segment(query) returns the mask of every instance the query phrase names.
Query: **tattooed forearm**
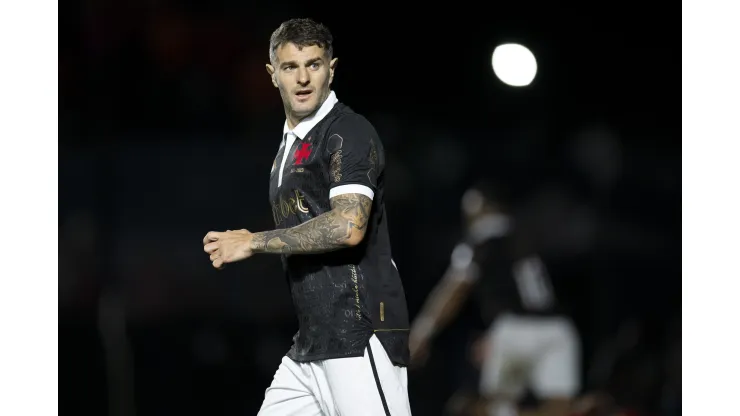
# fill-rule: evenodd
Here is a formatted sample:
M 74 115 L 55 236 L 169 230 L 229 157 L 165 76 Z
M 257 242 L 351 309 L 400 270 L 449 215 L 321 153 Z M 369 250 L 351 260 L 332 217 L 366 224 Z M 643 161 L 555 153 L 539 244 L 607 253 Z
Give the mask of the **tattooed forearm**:
M 296 227 L 256 233 L 252 241 L 252 251 L 257 252 L 290 254 L 293 253 L 319 253 L 331 251 L 347 246 L 347 242 L 349 238 L 347 227 L 335 212 L 331 211 L 312 219 Z
M 332 198 L 331 202 L 332 210 L 293 228 L 255 233 L 252 240 L 252 251 L 257 252 L 292 254 L 303 254 L 327 252 L 358 244 L 363 239 L 369 218 L 372 204 L 372 200 L 366 196 L 359 194 L 345 194 Z

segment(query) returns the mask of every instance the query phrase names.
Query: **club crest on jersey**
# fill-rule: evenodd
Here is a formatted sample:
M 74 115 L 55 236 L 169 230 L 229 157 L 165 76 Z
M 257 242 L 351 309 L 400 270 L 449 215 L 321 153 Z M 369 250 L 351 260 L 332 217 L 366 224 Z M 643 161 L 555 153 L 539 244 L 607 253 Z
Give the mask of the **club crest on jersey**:
M 311 154 L 312 150 L 312 144 L 309 142 L 301 143 L 294 153 L 294 165 L 302 165 L 307 161 Z

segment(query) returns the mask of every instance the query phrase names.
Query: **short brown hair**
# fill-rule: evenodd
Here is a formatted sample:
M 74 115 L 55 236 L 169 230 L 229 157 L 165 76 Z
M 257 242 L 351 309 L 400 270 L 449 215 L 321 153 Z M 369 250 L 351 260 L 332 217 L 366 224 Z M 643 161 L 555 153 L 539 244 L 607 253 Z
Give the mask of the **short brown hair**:
M 277 48 L 288 43 L 292 43 L 300 48 L 308 46 L 318 46 L 324 49 L 330 60 L 333 55 L 333 38 L 327 27 L 308 18 L 297 18 L 283 22 L 272 34 L 270 40 L 270 48 L 269 55 L 271 64 L 277 61 L 276 52 Z

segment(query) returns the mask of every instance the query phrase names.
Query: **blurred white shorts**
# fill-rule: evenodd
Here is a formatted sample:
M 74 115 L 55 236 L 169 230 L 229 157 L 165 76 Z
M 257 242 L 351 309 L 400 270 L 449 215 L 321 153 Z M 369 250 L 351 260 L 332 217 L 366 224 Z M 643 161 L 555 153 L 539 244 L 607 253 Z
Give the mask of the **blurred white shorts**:
M 481 372 L 480 393 L 486 396 L 495 396 L 520 399 L 528 386 L 539 399 L 556 398 L 573 398 L 581 389 L 580 376 L 580 340 L 576 329 L 569 318 L 561 317 L 533 317 L 506 314 L 497 319 L 489 330 L 487 349 Z
M 304 363 L 294 361 L 284 356 L 270 386 L 266 391 L 264 400 L 258 416 L 338 416 L 342 415 L 373 416 L 406 416 L 411 414 L 408 396 L 407 368 L 396 366 L 391 362 L 379 340 L 373 334 L 363 357 L 338 358 Z M 372 348 L 372 356 L 377 372 L 377 383 L 368 348 Z

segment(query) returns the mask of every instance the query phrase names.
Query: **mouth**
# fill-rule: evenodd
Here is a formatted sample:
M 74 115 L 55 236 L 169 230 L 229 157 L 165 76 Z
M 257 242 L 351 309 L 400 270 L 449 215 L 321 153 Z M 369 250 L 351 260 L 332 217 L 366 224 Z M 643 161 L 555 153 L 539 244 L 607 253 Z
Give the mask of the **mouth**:
M 310 97 L 313 92 L 312 90 L 300 90 L 295 93 L 295 94 L 298 100 L 300 101 L 304 101 L 306 100 Z

